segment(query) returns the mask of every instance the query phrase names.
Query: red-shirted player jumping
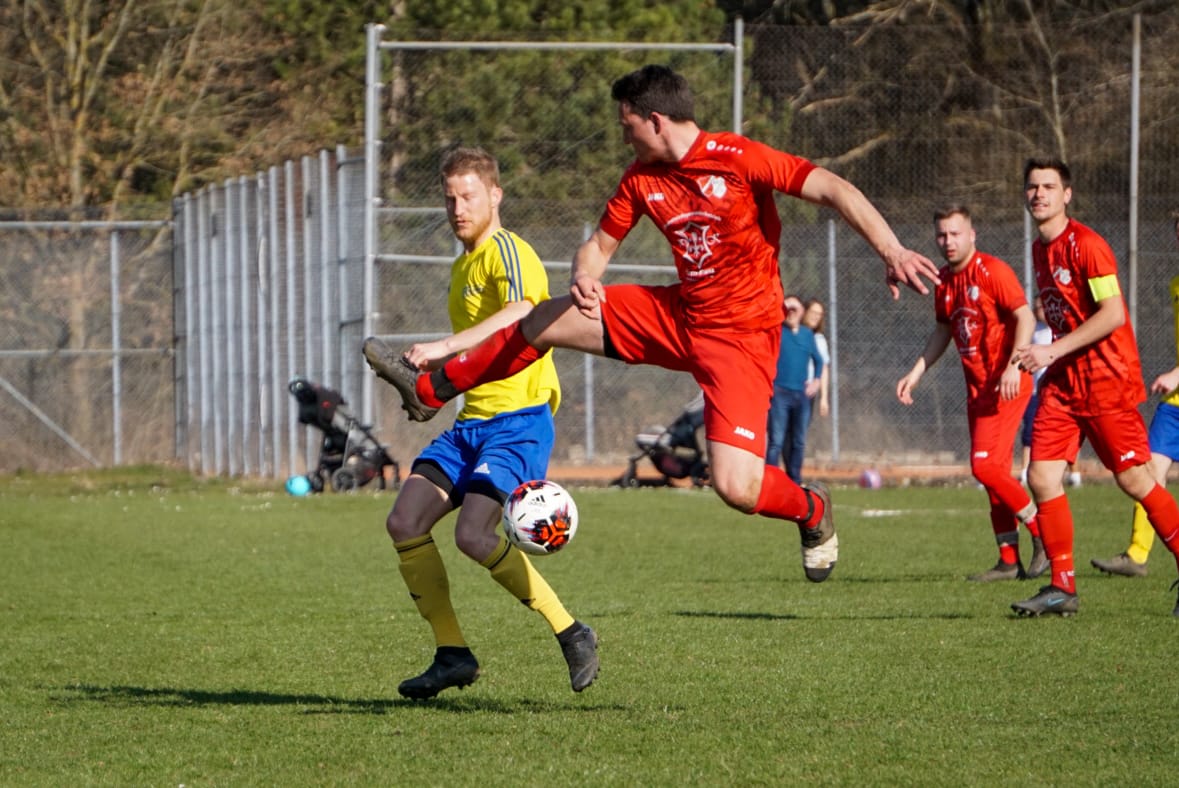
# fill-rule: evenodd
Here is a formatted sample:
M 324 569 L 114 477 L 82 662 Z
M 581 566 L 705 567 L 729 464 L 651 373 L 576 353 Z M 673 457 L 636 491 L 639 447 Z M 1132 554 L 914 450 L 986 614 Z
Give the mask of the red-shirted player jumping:
M 1040 405 L 1034 420 L 1028 480 L 1039 509 L 1038 518 L 1046 551 L 1051 562 L 1051 583 L 1031 598 L 1011 605 L 1017 615 L 1072 614 L 1078 610 L 1074 568 L 1074 525 L 1062 480 L 1066 464 L 1075 460 L 1082 435 L 1092 446 L 1102 463 L 1112 471 L 1119 487 L 1143 506 L 1153 527 L 1179 562 L 1179 506 L 1150 470 L 1151 451 L 1144 422 L 1136 407 L 1146 399 L 1136 342 L 1118 282 L 1116 260 L 1108 244 L 1092 229 L 1070 218 L 1065 211 L 1072 197 L 1070 168 L 1057 159 L 1032 159 L 1026 164 L 1024 174 L 1026 206 L 1040 233 L 1032 248 L 1036 279 L 1047 322 L 1055 337 L 1050 345 L 1026 345 L 1015 349 L 1015 361 L 1028 373 L 1046 367 L 1040 390 Z
M 506 377 L 530 364 L 553 346 L 691 373 L 704 392 L 706 430 L 713 488 L 727 504 L 741 511 L 798 523 L 805 575 L 816 583 L 828 578 L 839 554 L 829 495 L 821 485 L 798 486 L 780 469 L 764 462 L 767 416 L 780 337 L 783 294 L 778 265 L 780 222 L 774 206 L 774 190 L 835 209 L 883 258 L 887 283 L 896 299 L 901 283 L 921 293 L 929 292 L 920 276 L 936 281 L 937 269 L 930 260 L 902 246 L 877 209 L 851 183 L 812 163 L 736 134 L 703 132 L 695 123 L 693 97 L 685 79 L 665 66 L 649 65 L 614 82 L 612 90 L 624 139 L 638 159 L 626 170 L 593 235 L 576 251 L 569 295 L 540 303 L 528 316 L 451 360 L 432 356 L 416 344 L 402 355 L 376 337 L 366 340 L 364 351 L 371 368 L 398 389 L 411 419 L 426 420 L 446 401 L 477 384 Z M 643 216 L 649 216 L 672 245 L 680 282 L 671 286 L 603 285 L 601 277 L 621 241 Z
M 1012 363 L 1013 348 L 1030 343 L 1036 322 L 1016 275 L 1004 261 L 978 251 L 969 208 L 953 204 L 934 212 L 936 241 L 948 265 L 940 269 L 941 284 L 936 287 L 934 297 L 936 325 L 914 366 L 897 384 L 896 393 L 902 404 L 913 404 L 912 392 L 927 369 L 934 364 L 953 340 L 959 352 L 967 386 L 967 412 L 971 445 L 971 471 L 988 495 L 991 507 L 990 517 L 1000 556 L 994 567 L 967 579 L 980 582 L 1037 577 L 1049 568 L 1036 520 L 1036 508 L 1025 489 L 1011 474 L 1014 442 L 1032 392 L 1032 378 Z M 1026 572 L 1019 558 L 1019 523 L 1024 523 L 1032 536 L 1033 556 Z

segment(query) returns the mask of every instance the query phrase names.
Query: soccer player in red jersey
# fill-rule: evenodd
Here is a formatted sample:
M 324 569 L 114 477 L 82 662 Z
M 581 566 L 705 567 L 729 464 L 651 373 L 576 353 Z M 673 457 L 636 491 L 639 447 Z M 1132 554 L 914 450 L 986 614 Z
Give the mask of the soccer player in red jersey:
M 935 325 L 915 366 L 897 383 L 896 394 L 903 404 L 912 405 L 912 393 L 925 372 L 940 358 L 953 339 L 959 352 L 967 388 L 967 413 L 970 435 L 972 473 L 988 494 L 991 506 L 990 517 L 1000 556 L 993 568 L 967 578 L 977 583 L 1039 576 L 1049 567 L 1036 521 L 1036 507 L 1023 487 L 1011 474 L 1014 445 L 1033 386 L 1030 376 L 1011 363 L 1013 348 L 1030 343 L 1036 321 L 1017 277 L 1006 262 L 976 250 L 976 236 L 968 207 L 954 204 L 934 212 L 935 239 L 947 264 L 940 271 L 941 283 L 934 289 Z M 1032 536 L 1033 556 L 1026 572 L 1019 558 L 1019 523 L 1025 524 Z
M 427 419 L 446 401 L 479 383 L 502 378 L 524 368 L 552 347 L 571 348 L 636 364 L 652 364 L 692 374 L 706 397 L 704 414 L 713 488 L 728 505 L 747 513 L 796 522 L 801 533 L 804 574 L 817 583 L 828 577 L 839 555 L 829 495 L 821 485 L 798 486 L 780 468 L 765 463 L 767 416 L 783 318 L 783 293 L 778 264 L 780 221 L 774 206 L 775 190 L 836 210 L 883 258 L 887 283 L 895 299 L 902 284 L 927 294 L 921 275 L 936 281 L 937 269 L 927 258 L 902 246 L 881 214 L 853 184 L 806 160 L 733 133 L 709 133 L 696 126 L 692 93 L 685 79 L 666 66 L 648 65 L 617 80 L 612 87 L 623 138 L 636 155 L 606 207 L 595 233 L 575 252 L 569 295 L 540 303 L 528 316 L 449 361 L 415 346 L 402 355 L 376 337 L 365 341 L 365 356 L 377 374 L 397 387 L 411 418 Z M 622 240 L 644 215 L 653 221 L 672 246 L 680 282 L 669 286 L 603 285 L 602 276 Z
M 1024 170 L 1026 207 L 1039 230 L 1032 249 L 1036 279 L 1046 318 L 1054 337 L 1051 344 L 1018 346 L 1013 357 L 1022 370 L 1033 373 L 1046 367 L 1040 390 L 1040 405 L 1034 420 L 1028 481 L 1038 506 L 1038 518 L 1046 551 L 1051 563 L 1051 583 L 1030 598 L 1011 605 L 1017 615 L 1072 614 L 1078 610 L 1074 566 L 1074 524 L 1062 482 L 1066 463 L 1074 461 L 1082 436 L 1089 441 L 1100 460 L 1112 472 L 1119 487 L 1142 505 L 1153 527 L 1179 563 L 1179 506 L 1150 470 L 1151 451 L 1145 425 L 1137 409 L 1146 396 L 1135 339 L 1118 282 L 1116 258 L 1100 234 L 1066 215 L 1072 195 L 1070 169 L 1060 159 L 1030 159 Z

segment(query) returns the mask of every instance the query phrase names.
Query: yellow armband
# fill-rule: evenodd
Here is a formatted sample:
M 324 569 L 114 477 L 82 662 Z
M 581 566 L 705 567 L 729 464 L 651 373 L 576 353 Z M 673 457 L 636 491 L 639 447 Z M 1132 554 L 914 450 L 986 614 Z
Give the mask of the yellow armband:
M 1091 294 L 1095 301 L 1099 302 L 1113 296 L 1117 296 L 1121 294 L 1120 287 L 1117 276 L 1112 274 L 1105 276 L 1089 279 L 1088 284 Z

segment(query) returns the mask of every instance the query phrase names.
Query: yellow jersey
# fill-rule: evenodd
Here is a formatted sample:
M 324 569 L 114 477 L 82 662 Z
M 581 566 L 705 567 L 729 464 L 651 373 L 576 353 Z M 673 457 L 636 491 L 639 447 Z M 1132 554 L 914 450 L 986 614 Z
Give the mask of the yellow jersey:
M 474 250 L 459 256 L 453 263 L 448 298 L 448 311 L 454 333 L 476 325 L 513 302 L 526 300 L 535 305 L 549 298 L 547 275 L 534 249 L 518 236 L 505 229 L 500 229 Z M 540 360 L 511 377 L 477 386 L 465 392 L 463 408 L 458 415 L 459 419 L 487 419 L 497 415 L 547 403 L 555 414 L 562 396 L 551 349 Z

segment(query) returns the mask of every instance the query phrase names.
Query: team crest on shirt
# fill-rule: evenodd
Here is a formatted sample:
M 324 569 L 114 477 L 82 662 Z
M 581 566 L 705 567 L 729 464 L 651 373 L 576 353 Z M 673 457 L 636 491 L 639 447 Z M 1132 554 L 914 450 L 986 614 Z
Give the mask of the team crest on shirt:
M 717 175 L 707 175 L 696 178 L 696 184 L 700 189 L 700 193 L 706 197 L 712 199 L 713 197 L 719 199 L 724 197 L 726 192 L 729 191 L 729 184 L 725 184 L 725 179 Z
M 677 238 L 677 246 L 681 255 L 686 262 L 698 269 L 713 255 L 713 248 L 720 242 L 720 237 L 713 228 L 711 224 L 705 224 L 695 221 L 691 221 L 674 231 Z
M 974 301 L 978 300 L 980 291 L 978 285 L 973 285 L 967 289 L 967 296 L 970 300 Z
M 697 179 L 697 183 L 703 196 L 710 198 L 723 198 L 727 192 L 727 185 L 723 177 L 714 175 L 709 176 L 703 176 Z
M 1072 279 L 1070 270 L 1066 268 L 1058 268 L 1053 270 L 1052 275 L 1054 280 L 1064 286 L 1070 285 Z
M 1043 290 L 1040 294 L 1046 322 L 1059 335 L 1067 332 L 1068 328 L 1066 317 L 1068 309 L 1067 304 L 1058 290 Z
M 976 312 L 971 309 L 959 309 L 952 316 L 951 322 L 954 328 L 955 341 L 962 355 L 971 355 L 976 349 L 972 343 L 973 338 L 979 329 L 980 325 Z

